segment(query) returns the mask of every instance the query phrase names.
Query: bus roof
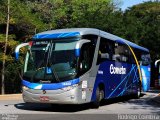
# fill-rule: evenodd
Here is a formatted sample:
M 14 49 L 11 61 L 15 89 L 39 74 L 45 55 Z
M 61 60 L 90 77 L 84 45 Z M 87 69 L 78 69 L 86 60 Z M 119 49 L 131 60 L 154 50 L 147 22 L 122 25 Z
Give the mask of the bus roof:
M 149 50 L 136 44 L 126 40 L 117 36 L 103 31 L 93 28 L 69 28 L 67 29 L 60 29 L 47 31 L 39 33 L 33 36 L 33 39 L 57 39 L 62 38 L 77 37 L 83 35 L 89 35 L 87 34 L 97 35 L 111 40 L 123 43 L 123 42 L 126 43 L 134 48 L 135 48 L 145 51 L 149 52 Z

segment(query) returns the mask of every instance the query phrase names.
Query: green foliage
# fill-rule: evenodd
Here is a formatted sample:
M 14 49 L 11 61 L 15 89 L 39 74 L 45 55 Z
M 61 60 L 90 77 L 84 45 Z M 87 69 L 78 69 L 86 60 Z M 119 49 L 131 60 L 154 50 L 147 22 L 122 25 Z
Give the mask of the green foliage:
M 15 61 L 10 62 L 12 61 L 9 62 L 8 60 L 5 71 L 5 77 L 6 75 L 5 80 L 5 84 L 6 94 L 9 93 L 17 93 L 21 92 L 21 81 L 20 77 L 21 71 L 23 67 L 22 63 L 18 62 L 17 64 Z
M 10 20 L 9 37 L 6 56 L 3 55 L 5 40 L 6 23 L 7 9 L 7 1 L 5 0 L 1 0 L 0 3 L 1 4 L 0 11 L 0 66 L 1 68 L 2 64 L 2 59 L 6 59 L 5 79 L 6 89 L 7 90 L 12 90 L 10 91 L 5 91 L 8 93 L 14 92 L 18 92 L 20 89 L 20 81 L 19 74 L 22 69 L 23 64 L 23 59 L 21 58 L 20 62 L 16 63 L 13 57 L 14 51 L 16 46 L 22 42 L 24 42 L 34 34 L 38 32 L 44 31 L 49 29 L 53 29 L 71 27 L 94 27 L 101 28 L 104 24 L 98 19 L 102 19 L 105 15 L 105 18 L 107 18 L 107 15 L 114 10 L 114 7 L 110 4 L 109 3 L 110 0 L 99 0 L 95 1 L 89 0 L 11 0 L 10 9 L 11 13 L 10 14 Z M 21 49 L 21 53 L 25 53 L 25 49 Z M 11 91 L 15 88 L 17 88 L 16 91 Z M 23 57 L 24 59 L 24 55 L 22 55 Z M 97 14 L 100 13 L 101 11 L 101 14 Z
M 124 23 L 126 27 L 126 38 L 133 41 L 138 44 L 150 49 L 153 61 L 154 59 L 158 59 L 160 56 L 160 54 L 157 52 L 160 48 L 160 28 L 159 30 L 160 24 L 160 2 L 145 2 L 145 3 L 134 6 L 128 10 L 126 11 L 124 15 L 125 19 Z
M 160 57 L 160 54 L 156 51 L 159 51 L 160 47 L 160 2 L 147 2 L 131 7 L 127 11 L 123 12 L 117 9 L 116 5 L 112 4 L 114 0 L 11 0 L 11 4 L 10 23 L 9 37 L 6 57 L 2 54 L 4 49 L 5 37 L 7 9 L 7 0 L 0 0 L 1 7 L 0 8 L 0 68 L 2 65 L 2 59 L 6 59 L 7 64 L 5 73 L 6 79 L 6 89 L 11 89 L 18 88 L 14 91 L 9 91 L 6 93 L 16 92 L 20 91 L 20 83 L 19 72 L 20 74 L 24 63 L 23 64 L 24 53 L 27 51 L 24 49 L 20 49 L 23 54 L 19 62 L 15 62 L 13 56 L 14 50 L 16 46 L 22 42 L 24 42 L 36 33 L 52 29 L 67 28 L 87 27 L 92 28 L 97 28 L 119 36 L 143 46 L 149 48 L 151 52 L 152 59 L 156 59 Z M 119 4 L 118 2 L 114 4 Z
M 95 1 L 89 0 L 72 0 L 64 2 L 63 3 L 63 0 L 58 2 L 54 5 L 54 9 L 55 9 L 53 13 L 54 15 L 54 19 L 56 26 L 56 28 L 62 28 L 79 27 L 85 27 L 102 28 L 103 26 L 103 22 L 100 20 L 105 20 L 106 17 L 107 19 L 108 14 L 110 14 L 114 9 L 115 8 L 111 5 L 109 0 L 99 0 Z M 101 19 L 102 18 L 104 19 Z

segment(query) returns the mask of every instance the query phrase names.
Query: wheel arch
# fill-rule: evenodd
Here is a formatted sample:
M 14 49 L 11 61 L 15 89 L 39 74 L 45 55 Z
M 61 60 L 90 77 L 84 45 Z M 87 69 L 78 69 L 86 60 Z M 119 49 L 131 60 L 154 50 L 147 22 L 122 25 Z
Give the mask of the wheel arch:
M 102 81 L 98 82 L 98 83 L 94 85 L 93 91 L 91 99 L 91 101 L 94 101 L 96 98 L 96 90 L 98 86 L 100 90 L 104 90 L 104 97 L 104 99 L 106 95 L 105 94 L 106 93 L 105 89 L 105 85 L 103 81 Z

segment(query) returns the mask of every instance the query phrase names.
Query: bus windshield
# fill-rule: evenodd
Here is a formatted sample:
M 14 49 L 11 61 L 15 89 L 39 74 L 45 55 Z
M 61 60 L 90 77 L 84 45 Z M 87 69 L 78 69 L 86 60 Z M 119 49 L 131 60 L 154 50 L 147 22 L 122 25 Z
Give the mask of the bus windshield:
M 48 41 L 43 40 L 45 41 L 34 41 L 32 45 L 31 49 L 28 50 L 26 57 L 24 71 L 24 78 L 25 80 L 29 80 L 30 82 L 39 83 L 45 83 L 43 82 L 49 83 L 62 82 L 68 80 L 74 79 L 77 75 L 76 69 L 77 63 L 77 59 L 75 55 L 75 51 L 74 51 L 77 41 L 73 40 L 52 40 Z

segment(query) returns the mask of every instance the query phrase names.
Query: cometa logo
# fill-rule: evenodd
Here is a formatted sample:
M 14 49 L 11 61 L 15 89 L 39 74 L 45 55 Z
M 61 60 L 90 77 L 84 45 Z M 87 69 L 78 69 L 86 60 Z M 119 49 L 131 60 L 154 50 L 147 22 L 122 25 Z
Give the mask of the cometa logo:
M 122 67 L 124 66 L 120 67 L 114 67 L 112 63 L 110 66 L 110 73 L 113 74 L 126 74 L 126 68 Z

